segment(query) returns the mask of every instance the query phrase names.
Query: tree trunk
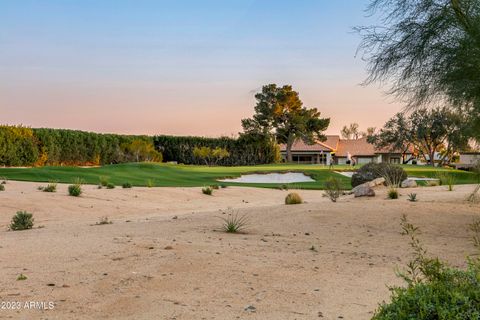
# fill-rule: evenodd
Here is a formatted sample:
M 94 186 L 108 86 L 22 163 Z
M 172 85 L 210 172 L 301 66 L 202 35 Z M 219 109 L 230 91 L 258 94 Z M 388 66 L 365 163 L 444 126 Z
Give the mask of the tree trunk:
M 435 167 L 435 161 L 434 157 L 435 153 L 435 150 L 431 151 L 429 153 L 429 161 L 431 166 Z
M 293 139 L 289 139 L 287 142 L 286 147 L 287 158 L 287 162 L 292 162 L 293 160 L 292 154 L 291 151 L 293 144 Z

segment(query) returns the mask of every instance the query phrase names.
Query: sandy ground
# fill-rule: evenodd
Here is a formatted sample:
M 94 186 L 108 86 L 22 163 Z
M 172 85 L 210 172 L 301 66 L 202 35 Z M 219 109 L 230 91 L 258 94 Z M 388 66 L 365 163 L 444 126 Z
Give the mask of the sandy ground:
M 59 185 L 57 193 L 46 193 L 36 190 L 38 183 L 9 182 L 0 196 L 0 302 L 0 319 L 31 319 L 369 319 L 379 302 L 389 298 L 388 285 L 401 284 L 394 271 L 410 259 L 408 240 L 400 234 L 400 218 L 403 213 L 422 230 L 422 239 L 430 253 L 439 256 L 455 266 L 465 266 L 465 256 L 474 252 L 467 226 L 480 212 L 480 207 L 463 201 L 474 186 L 457 186 L 454 192 L 447 192 L 444 187 L 421 188 L 402 190 L 400 200 L 386 200 L 385 190 L 378 190 L 375 198 L 342 197 L 338 203 L 332 203 L 318 191 L 298 191 L 308 203 L 292 206 L 282 204 L 288 191 L 233 187 L 216 190 L 214 196 L 203 195 L 199 188 L 146 188 L 99 190 L 94 186 L 84 186 L 85 191 L 81 198 L 68 197 L 66 193 L 67 186 Z M 246 234 L 228 234 L 218 231 L 224 211 L 249 215 L 249 227 Z M 7 231 L 10 219 L 18 209 L 34 213 L 36 228 L 26 231 Z M 24 302 L 55 302 L 51 310 L 25 309 Z M 408 192 L 416 192 L 420 201 L 412 204 L 406 200 Z M 6 302 L 21 302 L 21 310 L 4 310 L 10 307 Z M 102 216 L 108 216 L 113 224 L 95 225 Z M 28 280 L 16 281 L 20 272 L 27 276 Z M 244 309 L 253 305 L 255 312 Z

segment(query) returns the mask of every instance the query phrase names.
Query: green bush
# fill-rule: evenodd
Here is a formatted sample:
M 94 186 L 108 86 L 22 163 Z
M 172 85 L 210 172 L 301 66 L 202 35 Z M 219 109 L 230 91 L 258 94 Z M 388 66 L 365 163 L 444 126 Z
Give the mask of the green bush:
M 286 196 L 285 200 L 285 204 L 288 205 L 300 204 L 304 202 L 303 201 L 300 195 L 296 193 L 290 193 Z
M 107 187 L 107 186 L 109 182 L 109 181 L 108 177 L 104 176 L 100 176 L 99 181 L 100 185 L 103 187 Z
M 329 198 L 332 202 L 336 202 L 337 200 L 340 196 L 342 192 L 341 188 L 341 184 L 340 180 L 334 177 L 329 177 L 325 183 L 325 193 Z
M 150 179 L 148 179 L 146 183 L 146 185 L 149 189 L 150 188 L 154 187 L 154 181 Z
M 45 192 L 56 192 L 57 186 L 57 184 L 55 183 L 49 183 L 47 186 L 42 188 L 42 191 Z
M 351 183 L 353 188 L 366 182 L 382 177 L 385 178 L 386 184 L 389 185 L 399 186 L 403 180 L 407 179 L 407 174 L 403 168 L 397 165 L 386 163 L 370 163 L 363 166 L 352 175 Z
M 132 184 L 128 182 L 122 184 L 122 188 L 132 188 Z
M 114 189 L 115 187 L 116 186 L 112 183 L 108 183 L 106 186 L 107 189 Z
M 213 194 L 213 190 L 212 187 L 209 186 L 207 187 L 202 188 L 202 193 L 206 195 L 211 195 Z
M 82 192 L 81 184 L 72 184 L 74 185 L 69 185 L 68 190 L 69 195 L 72 196 L 78 197 L 79 196 L 83 193 Z
M 456 177 L 452 174 L 448 172 L 441 171 L 436 174 L 436 175 L 440 184 L 441 185 L 443 185 L 447 186 L 449 191 L 453 191 L 454 186 L 456 182 Z
M 409 194 L 408 195 L 408 201 L 413 202 L 414 202 L 418 201 L 417 196 L 417 194 L 415 193 L 411 193 Z
M 5 191 L 5 186 L 2 184 L 0 184 L 0 191 Z
M 410 236 L 410 243 L 414 252 L 414 259 L 407 265 L 407 270 L 398 274 L 406 283 L 406 287 L 391 287 L 391 301 L 380 305 L 372 320 L 454 320 L 480 319 L 480 259 L 470 259 L 466 270 L 450 267 L 437 258 L 429 258 L 417 237 L 418 229 L 407 222 L 404 215 L 402 222 L 404 234 Z
M 16 231 L 30 229 L 33 227 L 34 221 L 33 214 L 29 213 L 25 211 L 18 211 L 12 218 L 10 226 L 10 229 Z
M 399 195 L 398 190 L 395 188 L 390 188 L 387 193 L 388 198 L 391 199 L 398 199 Z

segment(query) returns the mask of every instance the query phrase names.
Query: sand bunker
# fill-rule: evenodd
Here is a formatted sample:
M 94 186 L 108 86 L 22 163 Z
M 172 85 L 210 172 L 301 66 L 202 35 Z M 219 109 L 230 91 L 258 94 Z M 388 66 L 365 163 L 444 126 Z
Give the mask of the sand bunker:
M 314 182 L 315 180 L 308 176 L 302 173 L 296 173 L 291 172 L 287 173 L 279 173 L 257 174 L 252 174 L 242 175 L 241 177 L 232 179 L 224 179 L 218 181 L 225 182 L 248 183 L 285 183 L 308 182 Z

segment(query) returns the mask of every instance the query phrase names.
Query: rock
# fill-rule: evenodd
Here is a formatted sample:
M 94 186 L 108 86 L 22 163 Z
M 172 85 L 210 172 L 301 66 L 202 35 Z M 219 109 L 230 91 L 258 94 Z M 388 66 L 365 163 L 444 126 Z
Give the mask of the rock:
M 365 184 L 363 184 L 356 187 L 352 190 L 354 194 L 355 197 L 364 197 L 366 196 L 371 197 L 375 196 L 375 193 L 373 189 L 369 186 Z
M 253 305 L 249 305 L 245 307 L 244 310 L 244 311 L 251 312 L 256 312 L 256 307 L 253 306 Z
M 406 179 L 404 180 L 403 180 L 401 184 L 401 188 L 412 188 L 417 187 L 417 182 L 415 180 L 411 179 Z
M 385 182 L 385 178 L 381 177 L 379 178 L 377 178 L 369 182 L 368 183 L 369 186 L 373 188 L 374 187 L 378 186 L 379 185 L 383 185 Z

